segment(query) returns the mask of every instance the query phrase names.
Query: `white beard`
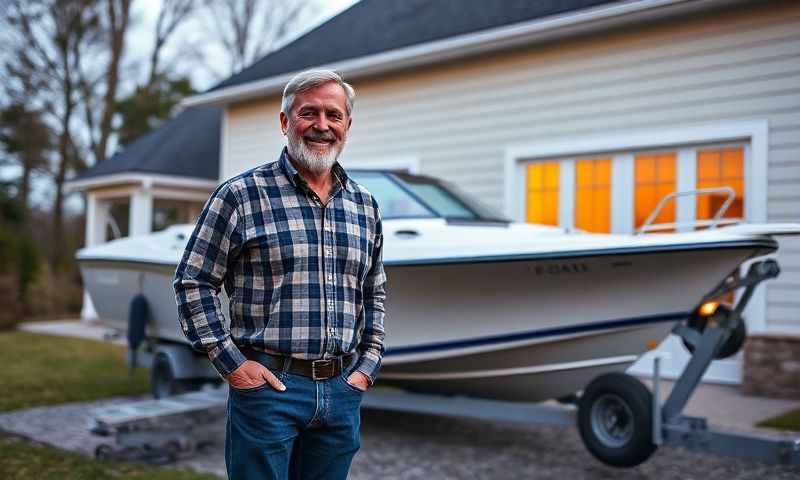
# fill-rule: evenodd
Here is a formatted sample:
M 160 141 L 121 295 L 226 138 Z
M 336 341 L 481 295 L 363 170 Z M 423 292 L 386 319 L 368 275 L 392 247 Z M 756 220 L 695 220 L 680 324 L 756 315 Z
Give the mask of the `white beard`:
M 298 164 L 309 171 L 315 173 L 323 173 L 330 170 L 339 157 L 344 145 L 344 139 L 337 145 L 330 145 L 325 153 L 319 153 L 307 147 L 302 137 L 299 138 L 295 136 L 291 125 L 289 125 L 287 136 L 287 148 L 290 155 Z

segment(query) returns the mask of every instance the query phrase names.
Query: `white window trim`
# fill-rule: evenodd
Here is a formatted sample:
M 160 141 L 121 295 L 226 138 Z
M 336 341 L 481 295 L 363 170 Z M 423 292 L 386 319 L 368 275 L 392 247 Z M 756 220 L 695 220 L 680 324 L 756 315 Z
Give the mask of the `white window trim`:
M 576 184 L 575 175 L 576 167 L 574 159 L 566 159 L 560 162 L 559 195 L 559 226 L 571 232 L 575 227 L 575 190 Z
M 634 218 L 627 209 L 613 208 L 616 205 L 634 205 L 634 187 L 635 181 L 634 156 L 631 152 L 618 155 L 612 162 L 611 197 L 611 233 L 628 233 L 634 231 Z
M 704 143 L 742 141 L 750 144 L 745 150 L 745 180 L 747 184 L 745 195 L 745 216 L 748 222 L 765 222 L 767 218 L 767 184 L 768 120 L 747 121 L 691 125 L 672 128 L 637 130 L 621 133 L 560 138 L 556 140 L 531 143 L 508 144 L 504 150 L 504 209 L 507 216 L 514 219 L 524 221 L 525 170 L 523 165 L 528 161 L 597 154 L 604 154 L 629 150 L 659 149 Z
M 680 190 L 695 185 L 695 168 L 684 168 L 695 161 L 693 153 L 698 144 L 740 142 L 744 143 L 745 220 L 754 223 L 767 222 L 768 120 L 761 119 L 744 121 L 707 123 L 667 128 L 634 130 L 618 133 L 559 138 L 555 140 L 509 144 L 504 148 L 504 211 L 509 218 L 525 222 L 525 165 L 531 161 L 561 159 L 572 164 L 570 184 L 574 184 L 574 163 L 569 157 L 615 153 L 615 160 L 612 164 L 612 205 L 633 205 L 633 155 L 623 153 L 627 151 L 672 148 L 678 151 L 678 168 L 682 165 L 676 187 Z M 755 292 L 747 309 L 748 326 L 752 332 L 766 331 L 766 295 L 764 287 Z M 633 232 L 633 220 L 626 208 L 612 208 L 612 233 Z M 573 225 L 574 208 L 563 208 L 574 204 L 574 198 L 569 198 L 567 203 L 559 204 L 559 220 L 563 226 Z M 678 222 L 694 216 L 694 199 L 680 201 L 677 206 Z M 569 190 L 567 194 L 560 193 L 560 201 L 566 201 L 573 189 L 561 188 L 562 192 Z M 565 181 L 566 169 L 562 167 L 561 182 Z M 625 184 L 629 188 L 617 188 Z

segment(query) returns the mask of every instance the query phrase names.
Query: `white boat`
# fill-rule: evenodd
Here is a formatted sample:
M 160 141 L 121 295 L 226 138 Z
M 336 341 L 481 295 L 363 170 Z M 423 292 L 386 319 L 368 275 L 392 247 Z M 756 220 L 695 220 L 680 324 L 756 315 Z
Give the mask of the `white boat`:
M 628 235 L 569 233 L 560 228 L 503 221 L 452 188 L 430 177 L 375 171 L 351 171 L 352 178 L 366 186 L 378 199 L 384 221 L 384 262 L 388 278 L 386 352 L 379 382 L 418 392 L 457 394 L 505 400 L 537 401 L 573 395 L 602 373 L 623 371 L 643 353 L 661 342 L 676 324 L 688 320 L 714 289 L 749 260 L 776 252 L 777 244 L 772 235 L 800 234 L 800 224 L 738 225 L 679 233 Z M 77 254 L 84 282 L 100 318 L 125 331 L 132 297 L 140 293 L 147 299 L 152 314 L 147 336 L 159 342 L 188 345 L 179 325 L 171 281 L 194 225 L 178 225 L 150 235 L 121 239 L 81 250 Z

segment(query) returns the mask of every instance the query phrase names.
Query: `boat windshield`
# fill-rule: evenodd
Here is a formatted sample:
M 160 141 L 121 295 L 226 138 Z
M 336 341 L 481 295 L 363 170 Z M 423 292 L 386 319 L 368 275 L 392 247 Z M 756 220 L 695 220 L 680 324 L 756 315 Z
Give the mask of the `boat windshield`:
M 453 186 L 429 177 L 399 173 L 392 173 L 368 171 L 351 171 L 350 175 L 355 181 L 365 186 L 375 197 L 381 209 L 382 218 L 444 218 L 449 220 L 507 222 L 503 218 L 464 194 Z

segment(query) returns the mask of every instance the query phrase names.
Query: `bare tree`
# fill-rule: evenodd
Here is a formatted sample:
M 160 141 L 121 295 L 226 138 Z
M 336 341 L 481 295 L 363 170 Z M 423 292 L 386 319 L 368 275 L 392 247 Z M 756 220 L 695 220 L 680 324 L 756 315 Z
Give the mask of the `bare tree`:
M 53 235 L 60 236 L 63 225 L 63 185 L 70 170 L 81 170 L 88 164 L 105 160 L 115 130 L 113 125 L 122 86 L 121 73 L 126 56 L 125 41 L 131 22 L 132 0 L 5 0 L 0 18 L 4 22 L 2 36 L 11 53 L 6 52 L 6 67 L 3 71 L 3 84 L 11 102 L 21 103 L 43 113 L 44 122 L 54 133 L 56 146 L 51 171 L 55 185 L 53 208 Z M 155 43 L 150 59 L 147 87 L 159 81 L 161 51 L 169 38 L 192 11 L 197 0 L 163 0 L 155 32 Z M 61 252 L 56 251 L 51 259 L 54 264 L 61 260 Z
M 17 183 L 17 197 L 25 223 L 29 218 L 29 205 L 32 179 L 36 174 L 49 173 L 49 163 L 53 145 L 53 131 L 44 119 L 44 113 L 36 107 L 35 103 L 28 100 L 36 97 L 37 90 L 43 86 L 42 80 L 32 75 L 23 75 L 16 77 L 17 82 L 12 82 L 15 66 L 13 61 L 14 55 L 25 54 L 25 50 L 17 48 L 5 52 L 6 59 L 3 79 L 5 101 L 0 112 L 0 142 L 6 156 L 0 161 L 0 165 L 14 165 L 22 171 Z M 0 25 L 5 33 L 10 30 L 5 18 L 0 16 Z M 18 59 L 23 63 L 22 69 L 31 62 L 25 55 Z M 4 44 L 10 44 L 13 36 L 5 35 Z
M 81 162 L 81 147 L 77 144 L 73 131 L 78 108 L 81 71 L 85 68 L 83 56 L 95 48 L 99 38 L 99 14 L 96 0 L 9 0 L 4 14 L 6 23 L 13 31 L 9 33 L 14 40 L 13 49 L 14 53 L 6 64 L 6 89 L 10 96 L 33 107 L 38 107 L 44 114 L 43 118 L 54 132 L 56 152 L 52 173 L 56 189 L 53 205 L 53 223 L 52 234 L 55 239 L 50 257 L 51 264 L 55 266 L 61 263 L 64 254 L 60 241 L 63 229 L 63 186 L 68 170 Z
M 108 154 L 108 145 L 113 132 L 113 121 L 118 93 L 120 86 L 120 72 L 125 51 L 125 38 L 130 25 L 131 0 L 93 0 L 97 12 L 98 26 L 94 33 L 96 47 L 93 57 L 94 63 L 77 71 L 78 83 L 86 126 L 87 139 L 95 163 L 104 160 Z
M 131 0 L 105 0 L 105 13 L 104 20 L 107 40 L 109 47 L 109 57 L 108 64 L 105 74 L 105 92 L 102 104 L 102 114 L 99 125 L 99 140 L 96 144 L 94 155 L 96 161 L 102 161 L 107 156 L 107 146 L 109 138 L 112 133 L 112 123 L 119 84 L 119 70 L 124 52 L 125 36 L 128 29 L 130 14 Z
M 102 34 L 106 48 L 100 55 L 108 59 L 103 68 L 81 72 L 80 87 L 85 126 L 88 133 L 87 141 L 91 149 L 95 162 L 103 161 L 110 154 L 108 144 L 113 135 L 119 132 L 119 126 L 114 124 L 119 113 L 120 101 L 120 89 L 134 88 L 135 93 L 121 94 L 127 97 L 131 95 L 156 95 L 165 82 L 169 82 L 168 75 L 161 66 L 161 58 L 164 48 L 181 24 L 188 20 L 195 9 L 196 0 L 162 0 L 154 31 L 153 48 L 149 55 L 147 76 L 144 85 L 134 85 L 129 82 L 122 86 L 120 72 L 126 59 L 124 46 L 125 34 L 131 26 L 131 0 L 98 0 L 102 5 Z M 125 62 L 127 71 L 133 76 L 143 67 L 138 62 Z
M 17 198 L 25 221 L 29 219 L 29 203 L 32 179 L 35 174 L 48 171 L 49 155 L 53 145 L 51 128 L 43 121 L 41 112 L 31 109 L 23 103 L 13 103 L 0 110 L 0 142 L 9 158 L 4 160 L 12 160 L 8 163 L 22 169 L 18 184 Z
M 277 47 L 297 25 L 304 14 L 312 9 L 316 2 L 299 0 L 206 0 L 206 10 L 214 26 L 213 31 L 222 47 L 229 54 L 229 74 L 237 72 L 253 63 Z
M 163 0 L 156 23 L 155 30 L 155 37 L 154 46 L 150 56 L 149 67 L 146 84 L 147 88 L 153 85 L 158 81 L 158 76 L 162 73 L 159 65 L 163 48 L 177 28 L 190 18 L 196 7 L 196 0 Z
M 188 77 L 174 73 L 176 63 L 185 63 L 185 48 L 171 48 L 170 57 L 162 64 L 162 56 L 171 39 L 183 24 L 192 18 L 198 4 L 198 0 L 162 0 L 153 32 L 153 46 L 149 56 L 147 68 L 147 75 L 143 83 L 136 85 L 133 91 L 119 99 L 116 104 L 117 124 L 114 128 L 118 145 L 124 147 L 157 126 L 171 116 L 174 108 L 185 96 L 195 93 Z

